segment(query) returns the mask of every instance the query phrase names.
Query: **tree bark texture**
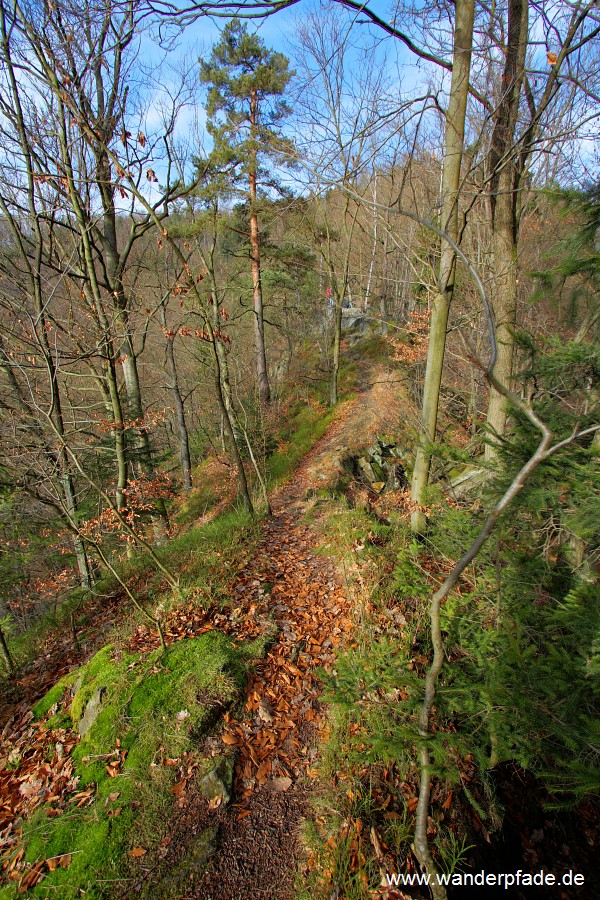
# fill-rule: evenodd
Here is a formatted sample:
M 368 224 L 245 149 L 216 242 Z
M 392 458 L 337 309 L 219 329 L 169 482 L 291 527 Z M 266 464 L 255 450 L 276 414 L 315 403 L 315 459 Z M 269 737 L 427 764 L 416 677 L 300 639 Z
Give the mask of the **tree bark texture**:
M 267 366 L 264 331 L 263 297 L 261 279 L 260 250 L 258 219 L 256 210 L 257 196 L 257 173 L 256 152 L 254 152 L 249 175 L 250 221 L 250 237 L 253 295 L 255 343 L 257 379 L 260 402 L 264 404 L 270 403 L 271 395 Z M 254 134 L 257 122 L 257 113 L 258 101 L 256 87 L 251 93 L 251 109 L 250 124 L 252 133 Z
M 7 642 L 5 636 L 1 627 L 0 628 L 0 651 L 5 661 L 7 669 L 10 675 L 12 675 L 15 669 L 14 662 L 10 653 Z
M 437 293 L 433 302 L 421 417 L 422 431 L 417 451 L 411 487 L 411 499 L 415 506 L 411 519 L 412 532 L 423 534 L 426 528 L 426 516 L 424 511 L 431 459 L 431 445 L 435 440 L 440 390 L 444 361 L 447 327 L 450 305 L 453 297 L 456 263 L 456 254 L 450 243 L 442 241 Z M 475 0 L 457 0 L 452 77 L 449 103 L 446 119 L 445 148 L 442 175 L 442 195 L 441 228 L 456 242 L 458 235 L 458 201 L 471 61 Z
M 519 191 L 519 175 L 517 167 L 519 152 L 515 145 L 520 99 L 524 76 L 528 34 L 528 0 L 508 0 L 508 29 L 505 62 L 502 78 L 502 94 L 495 113 L 490 152 L 490 207 L 492 231 L 491 243 L 493 278 L 492 301 L 498 349 L 493 375 L 496 380 L 510 386 L 513 369 L 514 341 L 517 301 L 517 251 Z M 487 417 L 487 427 L 492 436 L 502 437 L 506 426 L 507 410 L 505 398 L 491 386 Z M 497 447 L 495 440 L 486 445 L 485 458 L 488 463 L 495 458 Z

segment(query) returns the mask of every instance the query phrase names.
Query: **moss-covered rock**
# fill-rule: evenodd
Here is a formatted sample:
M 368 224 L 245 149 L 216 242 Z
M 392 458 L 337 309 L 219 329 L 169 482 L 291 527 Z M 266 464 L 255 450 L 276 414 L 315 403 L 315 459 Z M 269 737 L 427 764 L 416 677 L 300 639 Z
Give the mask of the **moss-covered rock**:
M 37 702 L 32 708 L 33 715 L 35 720 L 39 720 L 49 713 L 62 699 L 65 693 L 76 681 L 78 672 L 77 671 L 67 674 L 62 678 L 48 691 L 46 695 Z
M 191 880 L 197 881 L 198 876 L 204 871 L 211 857 L 218 850 L 218 829 L 215 825 L 202 830 L 191 842 L 184 857 L 174 869 L 168 871 L 160 878 L 156 884 L 150 885 L 143 891 L 141 896 L 146 900 L 179 900 L 187 895 L 186 890 L 190 885 Z
M 199 780 L 199 791 L 208 801 L 214 801 L 220 798 L 220 802 L 227 804 L 230 801 L 233 783 L 234 760 L 232 756 L 218 758 L 212 768 Z
M 71 853 L 69 866 L 53 870 L 29 893 L 35 897 L 59 896 L 64 900 L 78 897 L 103 898 L 115 895 L 115 888 L 135 876 L 137 862 L 129 854 L 134 846 L 150 851 L 160 842 L 172 803 L 172 787 L 178 767 L 172 762 L 191 750 L 216 727 L 222 713 L 236 700 L 245 684 L 248 660 L 262 652 L 261 643 L 236 648 L 227 637 L 214 629 L 195 639 L 184 640 L 171 645 L 164 653 L 127 654 L 108 644 L 65 683 L 56 686 L 38 707 L 45 714 L 58 702 L 70 684 L 77 687 L 70 710 L 75 729 L 86 721 L 80 742 L 72 753 L 80 788 L 94 785 L 94 802 L 89 806 L 71 805 L 59 816 L 49 817 L 42 808 L 25 826 L 26 859 L 32 863 Z M 212 768 L 226 796 L 230 793 L 231 762 L 224 759 Z M 207 857 L 199 843 L 189 864 L 196 867 Z M 206 844 L 206 848 L 214 844 L 213 836 Z

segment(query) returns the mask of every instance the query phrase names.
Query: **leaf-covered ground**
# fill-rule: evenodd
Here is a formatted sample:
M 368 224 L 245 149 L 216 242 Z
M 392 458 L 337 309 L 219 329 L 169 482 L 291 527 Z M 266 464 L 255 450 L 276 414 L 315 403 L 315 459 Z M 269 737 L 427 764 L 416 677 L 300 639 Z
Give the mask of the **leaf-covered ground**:
M 165 630 L 167 643 L 196 637 L 215 628 L 239 642 L 262 638 L 270 641 L 267 654 L 255 668 L 247 686 L 245 703 L 237 716 L 226 712 L 221 736 L 206 739 L 203 756 L 235 752 L 234 802 L 230 807 L 208 809 L 195 790 L 196 763 L 192 757 L 177 769 L 172 820 L 159 847 L 135 848 L 139 883 L 150 896 L 170 865 L 176 869 L 202 819 L 219 826 L 219 850 L 205 874 L 189 879 L 186 896 L 210 897 L 277 896 L 291 894 L 303 852 L 299 842 L 299 829 L 312 779 L 316 777 L 318 734 L 327 724 L 319 700 L 322 685 L 318 674 L 334 665 L 336 649 L 352 640 L 352 607 L 333 563 L 318 553 L 318 538 L 301 520 L 307 497 L 337 477 L 340 457 L 378 432 L 390 397 L 380 378 L 341 408 L 332 425 L 303 460 L 293 476 L 272 498 L 273 516 L 264 522 L 262 538 L 250 560 L 237 572 L 230 585 L 228 602 L 200 606 L 192 601 L 170 613 Z M 0 771 L 0 852 L 4 853 L 4 876 L 23 893 L 60 867 L 69 868 L 72 857 L 67 853 L 25 862 L 19 842 L 22 826 L 35 810 L 44 807 L 54 816 L 94 804 L 94 784 L 81 789 L 70 755 L 80 739 L 67 720 L 68 696 L 35 722 L 30 708 L 59 678 L 85 660 L 99 644 L 103 629 L 114 622 L 118 597 L 104 607 L 89 612 L 97 630 L 83 649 L 65 636 L 49 639 L 44 656 L 20 675 L 17 696 L 3 705 L 2 762 Z M 156 636 L 141 624 L 130 637 L 125 651 L 144 655 L 156 650 Z M 120 773 L 122 761 L 117 757 L 112 762 Z

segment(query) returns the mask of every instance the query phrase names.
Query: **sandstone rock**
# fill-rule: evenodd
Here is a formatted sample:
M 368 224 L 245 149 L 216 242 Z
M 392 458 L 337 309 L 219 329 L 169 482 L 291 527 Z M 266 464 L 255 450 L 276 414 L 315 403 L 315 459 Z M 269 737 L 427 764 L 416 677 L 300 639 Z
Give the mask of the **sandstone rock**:
M 99 687 L 90 698 L 86 705 L 82 716 L 78 723 L 78 730 L 81 737 L 85 736 L 95 722 L 103 707 L 103 703 L 106 692 L 106 687 Z

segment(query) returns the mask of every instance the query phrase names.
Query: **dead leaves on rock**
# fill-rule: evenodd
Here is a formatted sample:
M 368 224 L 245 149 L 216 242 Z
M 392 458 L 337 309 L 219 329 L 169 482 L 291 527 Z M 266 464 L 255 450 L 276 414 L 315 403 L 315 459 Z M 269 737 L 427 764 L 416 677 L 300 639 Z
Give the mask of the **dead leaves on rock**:
M 83 795 L 76 793 L 78 781 L 70 755 L 71 751 L 78 741 L 78 736 L 68 729 L 50 729 L 42 722 L 33 724 L 31 711 L 22 704 L 18 711 L 6 724 L 2 733 L 2 756 L 0 760 L 0 857 L 3 861 L 3 869 L 7 868 L 7 854 L 20 838 L 19 820 L 27 817 L 42 805 L 47 805 L 49 816 L 60 815 L 68 802 L 78 800 L 77 805 L 81 805 Z

